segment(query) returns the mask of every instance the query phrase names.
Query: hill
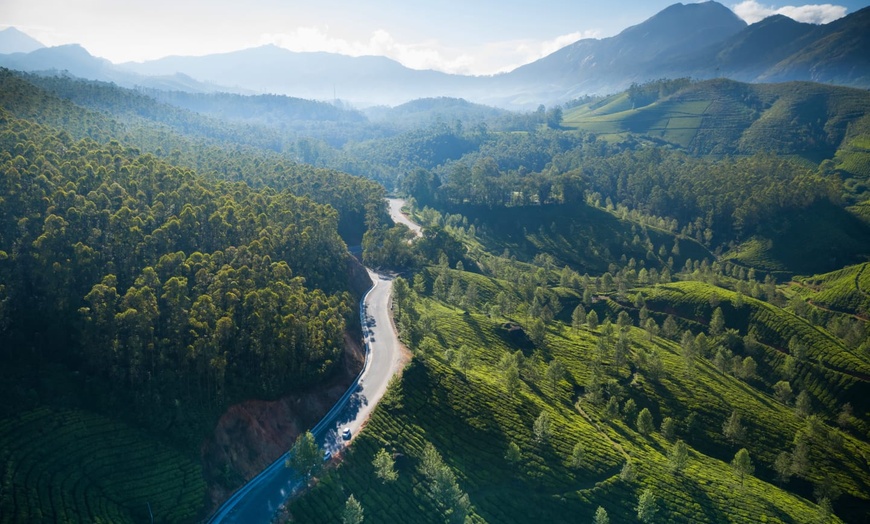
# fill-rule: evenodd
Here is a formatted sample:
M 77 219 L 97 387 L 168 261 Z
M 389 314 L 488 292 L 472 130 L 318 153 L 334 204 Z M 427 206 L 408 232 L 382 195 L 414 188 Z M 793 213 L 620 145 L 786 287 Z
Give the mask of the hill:
M 580 40 L 530 64 L 518 68 L 505 75 L 504 82 L 519 85 L 538 93 L 538 100 L 566 99 L 585 94 L 605 93 L 625 89 L 633 82 L 640 82 L 664 76 L 659 72 L 671 61 L 689 50 L 706 48 L 744 29 L 747 25 L 729 9 L 714 1 L 694 4 L 674 4 L 640 24 L 628 28 L 612 38 Z
M 844 268 L 830 273 L 808 277 L 798 280 L 801 285 L 797 292 L 806 298 L 813 304 L 823 308 L 866 319 L 870 316 L 870 273 L 868 269 L 870 262 Z
M 578 106 L 565 112 L 563 125 L 601 133 L 633 132 L 660 139 L 687 149 L 697 154 L 750 154 L 760 151 L 770 151 L 787 155 L 802 155 L 816 162 L 832 157 L 857 128 L 866 127 L 870 96 L 867 91 L 812 83 L 748 84 L 722 79 L 695 82 L 662 81 L 636 86 L 624 92 Z
M 277 95 L 266 95 L 246 96 L 228 93 L 214 93 L 206 94 L 152 89 L 145 92 L 148 96 L 165 103 L 222 120 L 258 123 L 292 129 L 297 122 L 363 122 L 366 118 L 359 112 L 340 108 L 328 103 Z
M 76 43 L 53 47 L 40 47 L 28 52 L 18 52 L 11 54 L 0 54 L 0 67 L 23 71 L 50 74 L 62 73 L 86 79 L 112 82 L 128 87 L 148 87 L 156 89 L 162 89 L 198 92 L 228 91 L 229 89 L 206 84 L 196 80 L 185 74 L 177 73 L 162 75 L 145 76 L 122 70 L 107 60 L 93 56 L 84 48 Z
M 443 97 L 412 100 L 392 108 L 386 107 L 373 107 L 365 109 L 365 113 L 373 122 L 384 122 L 404 128 L 415 127 L 427 127 L 440 122 L 450 125 L 459 120 L 464 126 L 472 126 L 492 120 L 507 114 L 505 110 L 469 102 L 463 99 Z
M 44 45 L 35 39 L 24 33 L 14 27 L 8 27 L 0 32 L 0 54 L 24 53 L 28 53 L 44 47 Z
M 810 275 L 866 260 L 870 254 L 870 227 L 845 209 L 828 203 L 820 203 L 798 212 L 784 211 L 760 228 L 757 235 L 724 254 L 722 259 L 787 277 L 795 274 Z
M 341 377 L 345 367 L 347 334 L 358 316 L 353 314 L 361 284 L 338 231 L 343 218 L 360 237 L 367 223 L 377 223 L 384 190 L 373 183 L 331 171 L 297 166 L 286 159 L 231 142 L 232 133 L 206 118 L 108 84 L 41 77 L 45 90 L 4 69 L 0 74 L 0 161 L 4 175 L 0 184 L 0 324 L 0 392 L 9 401 L 0 408 L 0 462 L 5 473 L 0 482 L 0 520 L 77 520 L 141 522 L 150 501 L 157 522 L 187 522 L 205 515 L 205 484 L 231 489 L 242 480 L 230 462 L 210 463 L 202 451 L 222 413 L 232 404 L 253 398 L 272 399 Z M 335 202 L 335 208 L 289 192 L 290 187 Z M 254 368 L 255 381 L 240 378 Z M 208 167 L 197 173 L 186 162 Z M 243 460 L 259 461 L 258 450 Z M 158 156 L 141 151 L 154 145 Z M 364 214 L 354 218 L 351 206 Z M 244 175 L 251 184 L 236 181 Z
M 617 522 L 637 519 L 639 497 L 646 488 L 653 491 L 658 518 L 678 522 L 809 522 L 826 511 L 791 491 L 807 491 L 799 481 L 774 486 L 774 462 L 804 425 L 803 420 L 756 379 L 740 379 L 701 358 L 689 372 L 679 345 L 632 327 L 620 330 L 610 325 L 569 328 L 559 321 L 548 323 L 540 342 L 519 344 L 506 328 L 532 333 L 534 319 L 513 283 L 432 267 L 424 274 L 422 292 L 397 303 L 399 320 L 413 309 L 429 326 L 418 339 L 406 332 L 416 356 L 337 469 L 326 471 L 311 491 L 288 508 L 293 518 L 314 522 L 334 521 L 351 493 L 362 505 L 368 522 L 389 522 L 411 519 L 422 522 L 440 522 L 459 516 L 473 522 L 590 521 L 599 505 Z M 866 467 L 852 462 L 850 454 L 868 446 L 863 440 L 825 425 L 821 433 L 844 439 L 849 450 L 836 451 L 821 440 L 795 440 L 811 445 L 813 462 L 826 470 L 810 473 L 815 483 L 828 474 L 844 495 L 839 509 L 859 516 L 868 499 Z M 458 307 L 456 302 L 437 299 L 427 291 L 446 275 L 454 287 L 479 289 L 479 301 Z M 740 445 L 749 449 L 757 476 L 742 488 L 727 463 Z M 381 481 L 372 462 L 381 449 L 394 459 L 398 481 Z M 509 294 L 521 305 L 505 318 L 483 313 L 498 295 Z M 747 431 L 737 442 L 730 442 L 719 430 L 736 408 Z M 445 497 L 428 469 L 435 449 L 452 491 Z M 672 465 L 676 438 L 688 442 L 688 467 Z M 656 426 L 667 419 L 660 432 L 642 428 L 637 412 L 647 408 Z M 680 298 L 654 293 L 648 299 L 678 306 Z M 702 286 L 688 283 L 677 287 L 684 293 L 706 294 Z M 564 374 L 549 375 L 553 362 L 564 364 Z M 628 342 L 628 355 L 615 357 L 621 340 Z M 606 311 L 608 301 L 598 301 L 595 310 Z
M 296 193 L 308 195 L 320 203 L 329 204 L 339 212 L 339 231 L 350 245 L 359 244 L 363 234 L 368 203 L 382 200 L 383 188 L 375 182 L 335 171 L 298 164 L 297 159 L 313 162 L 312 156 L 318 153 L 309 140 L 290 141 L 290 131 L 261 123 L 232 122 L 209 117 L 160 102 L 142 92 L 126 89 L 107 83 L 52 76 L 26 75 L 0 69 L 0 105 L 18 117 L 62 129 L 75 138 L 89 138 L 104 143 L 120 137 L 144 151 L 154 154 L 165 160 L 218 178 L 244 182 L 257 187 L 267 186 L 280 190 L 290 189 Z M 309 108 L 308 102 L 297 104 L 291 99 L 279 99 L 275 103 L 292 111 L 294 107 Z M 359 114 L 342 112 L 327 106 L 326 113 L 352 118 Z M 237 102 L 251 106 L 274 101 L 256 98 Z M 232 95 L 216 95 L 216 99 L 235 100 Z M 323 109 L 317 103 L 311 102 L 315 110 Z M 339 121 L 335 125 L 347 127 L 347 123 Z M 324 127 L 319 120 L 315 126 Z
M 582 204 L 487 208 L 477 207 L 453 207 L 450 211 L 457 212 L 475 227 L 476 239 L 484 250 L 491 253 L 508 252 L 520 261 L 531 262 L 536 256 L 548 255 L 556 267 L 570 266 L 581 273 L 602 274 L 621 261 L 636 260 L 638 271 L 643 267 L 660 271 L 668 265 L 668 258 L 672 259 L 671 265 L 682 266 L 686 259 L 699 260 L 713 256 L 705 247 L 691 239 L 677 240 L 675 233 L 652 226 L 645 226 L 602 209 Z M 671 254 L 674 243 L 680 243 L 679 254 L 675 256 Z
M 580 103 L 565 112 L 563 126 L 601 134 L 603 138 L 613 140 L 631 133 L 699 155 L 748 155 L 759 152 L 770 152 L 804 159 L 813 164 L 821 164 L 820 172 L 828 176 L 839 175 L 847 201 L 853 203 L 867 199 L 870 174 L 868 139 L 870 135 L 870 94 L 864 90 L 801 82 L 777 84 L 749 84 L 720 79 L 695 82 L 682 80 L 662 80 L 634 86 L 621 93 Z
M 278 93 L 316 100 L 348 99 L 363 105 L 389 104 L 421 97 L 446 96 L 458 96 L 464 86 L 473 86 L 473 78 L 447 74 L 433 71 L 420 71 L 409 69 L 388 58 L 371 56 L 354 57 L 322 52 L 300 53 L 269 45 L 234 52 L 196 57 L 173 56 L 142 63 L 129 63 L 118 65 L 120 69 L 144 75 L 168 75 L 182 73 L 202 81 L 263 93 Z

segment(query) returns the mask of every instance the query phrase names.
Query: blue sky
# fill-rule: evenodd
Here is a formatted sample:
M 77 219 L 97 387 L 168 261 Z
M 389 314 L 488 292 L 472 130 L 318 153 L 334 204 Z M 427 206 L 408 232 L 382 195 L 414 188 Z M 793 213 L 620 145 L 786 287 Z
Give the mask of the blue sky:
M 425 2 L 390 0 L 146 0 L 0 0 L 0 27 L 15 26 L 48 45 L 80 43 L 93 54 L 117 62 L 147 60 L 169 55 L 197 55 L 241 49 L 270 43 L 298 51 L 326 51 L 352 55 L 372 54 L 388 56 L 410 67 L 468 74 L 489 74 L 507 70 L 532 61 L 581 38 L 613 36 L 630 25 L 637 24 L 675 2 L 671 0 L 497 0 L 444 0 Z M 778 1 L 727 1 L 721 2 L 750 23 L 777 12 L 805 22 L 824 23 L 869 5 L 870 0 L 846 0 L 830 4 L 807 4 Z

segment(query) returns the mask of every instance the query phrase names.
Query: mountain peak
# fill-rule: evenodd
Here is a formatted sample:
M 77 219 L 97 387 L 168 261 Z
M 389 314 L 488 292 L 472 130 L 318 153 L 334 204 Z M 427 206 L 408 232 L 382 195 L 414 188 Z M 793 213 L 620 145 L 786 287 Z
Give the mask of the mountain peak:
M 0 54 L 24 53 L 28 53 L 41 48 L 46 47 L 40 42 L 14 27 L 10 27 L 0 31 Z
M 741 30 L 747 26 L 746 22 L 741 19 L 732 11 L 723 5 L 713 1 L 699 3 L 687 4 L 677 3 L 666 8 L 647 20 L 639 24 L 628 28 L 621 32 L 619 36 L 628 36 L 640 33 L 669 33 L 675 37 L 684 33 L 696 33 L 713 31 L 717 34 L 725 34 L 724 38 Z

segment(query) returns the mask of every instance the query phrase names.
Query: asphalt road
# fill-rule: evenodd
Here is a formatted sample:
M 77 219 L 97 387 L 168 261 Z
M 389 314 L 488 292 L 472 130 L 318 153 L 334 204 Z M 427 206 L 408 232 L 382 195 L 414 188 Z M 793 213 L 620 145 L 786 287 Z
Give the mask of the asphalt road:
M 395 198 L 388 198 L 389 208 L 389 212 L 391 217 L 395 223 L 401 223 L 409 227 L 418 237 L 422 236 L 421 226 L 417 223 L 413 222 L 405 215 L 401 212 L 401 208 L 405 203 L 405 199 Z
M 390 380 L 404 365 L 404 354 L 392 324 L 390 309 L 390 297 L 394 278 L 389 275 L 381 275 L 369 270 L 369 274 L 374 284 L 361 301 L 361 319 L 366 337 L 366 364 L 359 378 L 311 431 L 323 449 L 332 451 L 333 455 L 349 443 L 341 438 L 341 429 L 350 428 L 353 436 L 357 434 L 387 389 Z M 286 453 L 237 491 L 221 506 L 208 522 L 213 523 L 269 523 L 287 499 L 303 483 L 295 471 L 284 466 Z M 397 221 L 397 215 L 408 221 L 398 210 L 402 204 L 395 205 L 390 198 L 390 212 Z

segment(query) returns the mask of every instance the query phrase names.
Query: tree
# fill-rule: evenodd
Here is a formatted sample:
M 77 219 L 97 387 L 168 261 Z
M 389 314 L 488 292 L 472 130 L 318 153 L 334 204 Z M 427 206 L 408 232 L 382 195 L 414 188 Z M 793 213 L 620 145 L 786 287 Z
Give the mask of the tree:
M 657 350 L 654 348 L 649 353 L 646 359 L 647 368 L 646 373 L 649 378 L 654 381 L 658 381 L 662 376 L 664 372 L 664 364 Z
M 640 433 L 644 435 L 648 435 L 653 432 L 655 428 L 653 418 L 648 408 L 643 408 L 640 412 L 637 418 L 637 428 Z
M 811 398 L 809 394 L 805 389 L 798 394 L 795 405 L 795 410 L 797 415 L 802 418 L 806 417 L 812 413 L 812 402 Z
M 637 475 L 635 468 L 633 464 L 629 459 L 624 464 L 620 472 L 620 480 L 627 482 L 635 482 Z
M 716 336 L 720 335 L 724 332 L 725 324 L 724 314 L 723 313 L 721 307 L 718 307 L 714 310 L 709 326 L 711 336 Z
M 672 315 L 668 315 L 665 320 L 662 326 L 662 333 L 665 337 L 669 339 L 673 339 L 676 335 L 678 331 L 678 327 L 675 319 Z
M 833 513 L 832 505 L 830 500 L 826 498 L 822 498 L 822 499 L 818 501 L 817 522 L 820 524 L 828 524 Z
M 607 512 L 603 507 L 599 506 L 596 510 L 594 520 L 594 524 L 609 524 L 610 522 Z
M 694 374 L 695 366 L 696 351 L 695 338 L 690 331 L 686 330 L 683 334 L 681 340 L 681 354 L 683 358 L 687 375 L 691 376 Z
M 383 483 L 392 482 L 398 479 L 398 474 L 394 468 L 394 458 L 382 447 L 376 454 L 372 463 L 375 469 L 376 476 L 381 479 Z
M 741 421 L 739 413 L 735 410 L 723 425 L 723 434 L 727 440 L 733 444 L 743 441 L 746 435 L 746 430 Z
M 626 421 L 630 421 L 631 419 L 635 417 L 636 410 L 637 410 L 635 401 L 633 399 L 629 398 L 625 403 L 623 407 L 623 414 Z
M 663 437 L 669 442 L 673 442 L 676 435 L 676 424 L 671 417 L 665 417 L 661 424 L 660 431 Z
M 739 478 L 741 487 L 743 487 L 745 477 L 752 475 L 754 471 L 754 467 L 751 460 L 749 452 L 745 448 L 741 448 L 736 454 L 731 463 L 732 472 Z
M 299 473 L 307 480 L 321 463 L 321 451 L 311 431 L 307 431 L 299 436 L 290 451 L 285 466 L 293 469 Z
M 740 375 L 745 380 L 750 380 L 756 377 L 757 369 L 757 365 L 755 361 L 751 356 L 748 356 L 743 359 L 741 366 L 741 370 Z
M 563 379 L 566 373 L 566 366 L 558 359 L 553 358 L 550 362 L 547 368 L 546 375 L 547 378 L 551 383 L 554 396 L 555 396 L 558 382 Z
M 463 344 L 459 349 L 456 354 L 455 359 L 457 367 L 461 370 L 464 376 L 467 376 L 467 371 L 471 366 L 472 360 L 472 356 L 471 349 L 467 345 Z
M 561 128 L 562 121 L 563 117 L 563 112 L 561 106 L 555 106 L 546 111 L 546 123 L 549 128 L 553 129 L 557 129 Z
M 728 370 L 728 366 L 730 359 L 730 351 L 723 347 L 719 346 L 713 359 L 713 364 L 719 372 L 724 374 Z
M 529 338 L 537 347 L 541 347 L 545 344 L 546 327 L 543 321 L 539 318 L 535 318 L 529 327 Z
M 512 397 L 516 394 L 520 386 L 520 377 L 518 365 L 515 360 L 504 368 L 503 368 L 502 372 L 506 390 L 509 396 Z
M 582 465 L 584 458 L 585 452 L 581 442 L 577 442 L 573 448 L 570 461 L 570 466 L 575 469 L 579 469 Z
M 853 408 L 851 404 L 847 402 L 843 405 L 839 414 L 837 418 L 837 423 L 841 428 L 845 428 L 851 424 L 853 417 Z
M 641 494 L 639 498 L 637 508 L 636 508 L 638 520 L 645 523 L 653 522 L 657 511 L 656 502 L 656 498 L 651 488 L 646 488 Z
M 431 443 L 427 443 L 424 447 L 423 454 L 419 470 L 428 481 L 428 493 L 447 519 L 452 522 L 463 522 L 470 508 L 470 502 L 467 494 L 462 491 L 451 468 L 444 463 L 442 458 Z
M 614 353 L 613 360 L 616 373 L 619 374 L 619 369 L 626 364 L 629 348 L 628 335 L 624 332 L 620 332 L 617 340 L 614 346 Z
M 478 290 L 476 282 L 470 282 L 467 287 L 463 298 L 461 302 L 463 309 L 467 310 L 476 308 L 478 300 Z
M 677 440 L 669 452 L 668 457 L 668 466 L 671 471 L 675 473 L 681 473 L 688 463 L 688 446 L 681 440 Z
M 542 411 L 535 421 L 533 427 L 534 436 L 537 443 L 546 443 L 551 435 L 551 418 L 548 412 Z
M 521 451 L 519 447 L 515 442 L 511 441 L 508 445 L 508 448 L 505 455 L 505 459 L 510 462 L 515 463 L 519 462 L 522 457 Z
M 606 403 L 604 412 L 606 417 L 609 419 L 613 419 L 619 415 L 620 408 L 618 399 L 612 395 Z
M 798 361 L 802 361 L 806 360 L 807 356 L 807 346 L 802 342 L 800 338 L 796 336 L 792 336 L 789 340 L 788 344 L 789 350 L 791 356 Z
M 627 312 L 622 310 L 617 317 L 617 324 L 618 328 L 622 331 L 629 330 L 627 329 L 634 324 L 630 316 Z
M 694 437 L 700 426 L 698 415 L 694 411 L 689 413 L 689 414 L 684 421 L 683 425 L 685 434 L 690 441 Z
M 774 464 L 774 470 L 776 473 L 776 480 L 781 484 L 789 483 L 792 473 L 792 457 L 790 453 L 783 451 L 778 454 Z
M 777 382 L 773 387 L 775 397 L 781 402 L 786 405 L 790 404 L 793 398 L 793 391 L 791 387 L 789 382 L 783 380 Z
M 658 334 L 659 328 L 655 320 L 651 317 L 646 320 L 644 327 L 645 331 L 646 329 L 647 335 L 647 340 L 650 341 Z
M 572 327 L 575 331 L 579 331 L 582 326 L 586 321 L 586 317 L 587 317 L 585 309 L 581 303 L 572 311 Z
M 425 293 L 426 289 L 425 279 L 421 273 L 416 273 L 413 278 L 413 283 L 412 287 L 415 292 L 421 295 Z
M 810 468 L 810 456 L 809 439 L 804 432 L 799 429 L 794 438 L 794 447 L 791 456 L 791 473 L 798 476 L 804 476 Z
M 842 493 L 841 491 L 834 482 L 831 477 L 826 475 L 821 481 L 815 484 L 813 491 L 813 495 L 820 504 L 822 500 L 833 501 L 837 499 Z
M 359 502 L 355 498 L 352 493 L 347 500 L 342 515 L 342 524 L 361 524 L 364 518 L 363 509 Z
M 598 326 L 599 320 L 598 315 L 594 309 L 587 314 L 586 321 L 587 325 L 590 330 L 595 330 Z
M 590 306 L 593 302 L 593 295 L 591 290 L 589 286 L 585 286 L 583 295 L 582 300 L 582 304 L 586 306 Z

